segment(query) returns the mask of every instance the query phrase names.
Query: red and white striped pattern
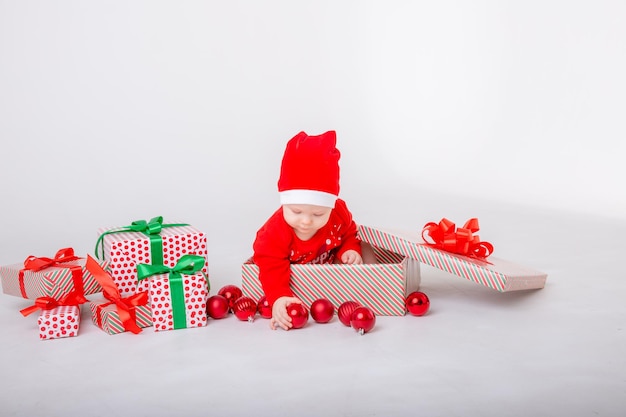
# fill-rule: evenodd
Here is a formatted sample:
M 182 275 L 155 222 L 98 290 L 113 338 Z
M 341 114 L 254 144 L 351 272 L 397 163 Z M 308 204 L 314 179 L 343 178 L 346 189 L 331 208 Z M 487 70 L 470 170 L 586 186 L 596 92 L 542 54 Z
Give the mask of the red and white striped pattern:
M 410 257 L 428 265 L 501 292 L 530 289 L 544 288 L 547 274 L 492 257 L 488 257 L 488 262 L 477 259 L 449 253 L 418 242 L 414 235 L 409 238 L 400 236 L 396 233 L 386 232 L 366 226 L 359 226 L 359 234 L 362 239 L 373 245 Z
M 105 300 L 90 301 L 90 307 L 92 315 L 92 322 L 98 326 L 98 320 L 101 324 L 100 328 L 111 335 L 121 333 L 126 331 L 117 311 L 117 308 L 115 304 L 110 304 L 99 309 L 98 307 L 109 302 Z M 143 328 L 153 326 L 150 306 L 146 305 L 135 307 L 136 323 L 138 327 Z M 100 315 L 100 321 L 98 318 L 98 312 Z
M 23 279 L 25 291 L 28 299 L 35 299 L 39 297 L 48 296 L 52 297 L 58 300 L 69 293 L 74 287 L 70 268 L 54 267 L 50 267 L 43 270 L 35 272 L 30 270 L 24 271 Z M 19 272 L 23 267 L 23 263 L 4 266 L 0 266 L 0 278 L 2 282 L 3 293 L 7 294 L 22 297 L 19 281 Z M 85 263 L 85 259 L 79 259 L 79 260 L 67 262 L 67 266 L 82 265 L 84 293 L 87 295 L 97 293 L 102 291 L 101 287 L 90 272 L 84 267 Z M 104 269 L 108 268 L 108 262 L 104 261 L 97 261 Z
M 320 298 L 327 298 L 337 309 L 344 301 L 355 301 L 370 308 L 376 315 L 401 316 L 406 313 L 405 296 L 409 293 L 419 288 L 419 264 L 410 259 L 379 249 L 375 251 L 381 263 L 360 265 L 324 264 L 291 264 L 291 284 L 294 294 L 310 307 L 313 302 Z M 257 300 L 264 294 L 258 277 L 259 271 L 258 266 L 250 260 L 242 265 L 242 290 L 244 294 Z

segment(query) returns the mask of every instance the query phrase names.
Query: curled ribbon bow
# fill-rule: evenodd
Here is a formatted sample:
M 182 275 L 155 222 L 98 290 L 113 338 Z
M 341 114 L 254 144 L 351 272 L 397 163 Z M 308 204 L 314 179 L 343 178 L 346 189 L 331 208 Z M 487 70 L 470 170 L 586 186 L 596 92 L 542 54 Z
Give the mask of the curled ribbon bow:
M 74 290 L 58 301 L 51 297 L 47 296 L 37 298 L 32 306 L 20 310 L 20 313 L 25 317 L 33 313 L 38 310 L 50 310 L 60 306 L 77 306 L 83 303 L 87 300 L 76 291 Z
M 74 288 L 76 291 L 76 295 L 82 304 L 87 301 L 84 297 L 84 292 L 82 267 L 75 265 L 68 266 L 62 265 L 63 263 L 80 259 L 79 257 L 75 256 L 73 248 L 69 247 L 58 250 L 54 258 L 29 256 L 24 262 L 24 268 L 19 271 L 18 277 L 21 294 L 23 298 L 28 298 L 27 295 L 24 280 L 24 271 L 31 271 L 36 272 L 51 267 L 60 267 L 69 268 L 71 271 Z
M 487 258 L 493 251 L 493 245 L 488 242 L 481 242 L 478 235 L 474 234 L 479 230 L 478 219 L 472 218 L 467 221 L 462 228 L 456 228 L 455 224 L 444 217 L 439 223 L 430 222 L 425 225 L 422 231 L 422 239 L 429 245 L 448 252 L 481 259 Z
M 138 335 L 142 330 L 136 323 L 136 316 L 135 307 L 139 306 L 146 305 L 148 301 L 148 294 L 144 291 L 128 297 L 122 297 L 112 278 L 89 254 L 87 257 L 86 268 L 103 288 L 103 295 L 109 302 L 97 307 L 99 312 L 105 307 L 112 304 L 116 305 L 118 315 L 123 325 L 124 329 Z M 102 321 L 100 312 L 97 318 L 98 322 Z

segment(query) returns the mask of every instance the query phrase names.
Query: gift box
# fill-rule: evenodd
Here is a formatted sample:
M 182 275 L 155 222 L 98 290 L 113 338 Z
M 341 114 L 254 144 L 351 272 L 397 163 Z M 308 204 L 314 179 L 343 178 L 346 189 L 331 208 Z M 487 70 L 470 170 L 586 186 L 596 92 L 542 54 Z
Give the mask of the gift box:
M 102 287 L 103 291 L 104 300 L 95 300 L 90 302 L 90 307 L 92 315 L 92 321 L 100 328 L 109 334 L 118 334 L 124 332 L 129 331 L 135 334 L 141 332 L 141 328 L 152 326 L 151 309 L 149 305 L 148 295 L 145 291 L 134 294 L 127 297 L 122 297 L 119 290 L 116 286 L 112 277 L 99 265 L 95 259 L 88 255 L 86 265 L 87 270 L 89 270 Z
M 471 219 L 460 231 L 454 230 L 454 223 L 446 222 L 444 218 L 440 224 L 430 223 L 425 226 L 421 233 L 380 229 L 366 226 L 359 226 L 359 234 L 361 239 L 369 243 L 420 261 L 425 264 L 469 280 L 489 288 L 503 292 L 544 288 L 548 274 L 488 255 L 494 249 L 490 243 L 480 242 L 474 234 L 478 229 L 476 219 Z M 431 244 L 425 243 L 424 230 L 433 232 L 434 228 L 442 234 Z M 459 252 L 467 254 L 463 255 L 454 252 Z
M 118 307 L 113 301 L 104 300 L 95 300 L 90 302 L 90 308 L 92 315 L 92 320 L 95 325 L 110 335 L 122 333 L 128 331 L 118 309 Z M 147 304 L 130 307 L 128 311 L 130 319 L 140 328 L 145 328 L 153 325 L 151 311 L 151 307 Z
M 29 256 L 24 263 L 0 266 L 0 277 L 3 293 L 29 299 L 47 296 L 56 299 L 61 299 L 75 289 L 82 294 L 92 294 L 102 291 L 101 287 L 89 271 L 85 269 L 85 259 L 74 256 L 73 248 L 66 248 L 58 251 L 54 258 L 41 258 Z M 100 265 L 105 269 L 109 263 L 105 261 L 101 261 Z
M 116 285 L 122 294 L 131 294 L 148 290 L 147 280 L 139 284 L 137 278 L 136 265 L 140 263 L 151 264 L 162 264 L 172 268 L 184 254 L 192 254 L 202 256 L 205 260 L 204 273 L 208 275 L 207 252 L 207 238 L 205 234 L 191 225 L 180 223 L 163 224 L 163 217 L 156 217 L 148 221 L 138 220 L 127 226 L 116 228 L 99 228 L 98 233 L 99 237 L 96 245 L 95 256 L 109 262 L 109 271 Z
M 80 307 L 76 305 L 72 306 L 61 306 L 48 310 L 42 310 L 38 318 L 39 335 L 41 340 L 45 340 L 77 336 L 80 325 Z
M 420 284 L 420 266 L 418 262 L 404 255 L 398 254 L 381 247 L 373 246 L 378 263 L 357 265 L 331 264 L 291 264 L 291 287 L 295 296 L 301 299 L 308 307 L 318 298 L 327 298 L 337 309 L 344 301 L 355 301 L 370 308 L 376 315 L 401 316 L 406 314 L 405 296 L 418 289 Z M 242 290 L 243 294 L 257 300 L 264 295 L 259 278 L 259 268 L 250 257 L 242 266 Z
M 155 331 L 159 331 L 206 326 L 207 322 L 206 302 L 210 288 L 208 278 L 202 271 L 206 260 L 202 257 L 194 255 L 183 255 L 174 267 L 170 268 L 164 265 L 137 264 L 138 280 L 148 282 L 148 294 L 152 311 L 152 321 Z

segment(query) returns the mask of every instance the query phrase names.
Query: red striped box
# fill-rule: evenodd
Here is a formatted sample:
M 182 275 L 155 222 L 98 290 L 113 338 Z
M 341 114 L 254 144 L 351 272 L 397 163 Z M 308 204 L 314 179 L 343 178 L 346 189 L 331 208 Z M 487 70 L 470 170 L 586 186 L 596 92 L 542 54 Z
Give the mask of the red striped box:
M 544 288 L 547 277 L 547 274 L 491 256 L 484 260 L 458 255 L 434 248 L 424 243 L 420 232 L 416 233 L 393 231 L 387 231 L 360 225 L 359 232 L 360 237 L 371 244 L 417 260 L 423 263 L 477 283 L 486 287 L 502 292 L 536 289 Z
M 109 272 L 121 295 L 125 296 L 148 290 L 148 280 L 144 280 L 138 284 L 137 279 L 136 264 L 141 263 L 152 264 L 150 237 L 141 232 L 119 232 L 105 235 L 103 239 L 104 259 L 110 262 Z M 174 267 L 182 255 L 189 254 L 203 256 L 206 262 L 203 272 L 208 275 L 207 243 L 206 234 L 192 226 L 177 226 L 173 227 L 164 227 L 159 234 L 162 240 L 163 264 L 169 267 Z M 98 236 L 107 231 L 114 230 L 118 228 L 102 228 L 98 230 Z
M 42 310 L 38 318 L 39 335 L 41 340 L 46 340 L 69 337 L 73 337 L 78 335 L 80 324 L 80 306 L 60 306 L 50 310 Z
M 377 247 L 373 247 L 379 263 L 359 265 L 327 264 L 291 264 L 291 284 L 294 294 L 309 307 L 316 299 L 327 298 L 337 309 L 344 301 L 354 301 L 371 308 L 376 315 L 395 316 L 402 316 L 406 314 L 405 296 L 418 289 L 420 282 L 420 272 L 419 263 L 408 257 Z M 242 265 L 242 292 L 257 301 L 264 293 L 258 278 L 260 268 L 250 259 Z
M 58 266 L 54 266 L 36 272 L 29 270 L 25 270 L 23 276 L 24 289 L 26 296 L 25 298 L 33 300 L 39 297 L 49 296 L 57 300 L 61 299 L 74 289 L 71 269 Z M 4 266 L 0 266 L 0 277 L 2 284 L 3 292 L 6 294 L 22 297 L 20 286 L 19 271 L 25 267 L 23 263 Z M 102 288 L 92 275 L 85 267 L 86 260 L 82 258 L 77 260 L 62 263 L 61 265 L 74 266 L 78 265 L 82 267 L 84 294 L 88 295 L 101 292 Z M 108 262 L 104 261 L 97 262 L 105 269 L 108 267 Z
M 107 300 L 103 299 L 89 302 L 92 315 L 92 320 L 94 324 L 110 335 L 122 333 L 126 331 L 117 311 L 117 306 Z M 141 328 L 151 327 L 153 325 L 152 320 L 150 305 L 148 305 L 134 307 L 137 326 Z

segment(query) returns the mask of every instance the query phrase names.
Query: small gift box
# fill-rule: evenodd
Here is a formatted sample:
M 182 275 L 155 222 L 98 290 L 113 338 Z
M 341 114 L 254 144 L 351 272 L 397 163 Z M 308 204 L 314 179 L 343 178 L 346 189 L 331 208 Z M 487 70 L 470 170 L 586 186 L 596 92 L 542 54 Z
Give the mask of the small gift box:
M 418 289 L 420 284 L 420 266 L 418 262 L 406 256 L 373 245 L 374 250 L 378 263 L 357 265 L 329 264 L 291 264 L 291 287 L 294 295 L 302 300 L 308 307 L 319 298 L 327 298 L 336 308 L 346 301 L 355 301 L 370 308 L 376 315 L 401 316 L 406 314 L 405 296 Z M 251 258 L 242 265 L 242 292 L 257 301 L 264 294 L 259 277 L 259 268 Z
M 488 242 L 481 242 L 475 233 L 479 230 L 477 219 L 471 219 L 461 228 L 456 228 L 452 222 L 444 218 L 441 222 L 437 223 L 432 222 L 425 225 L 421 234 L 417 233 L 383 230 L 371 227 L 363 226 L 359 227 L 359 234 L 363 240 L 395 252 L 412 258 L 431 266 L 477 283 L 486 287 L 502 292 L 543 288 L 547 278 L 547 274 L 504 260 L 492 257 L 493 245 Z
M 103 295 L 106 300 L 94 300 L 90 302 L 93 323 L 109 334 L 118 334 L 124 332 L 129 331 L 135 334 L 141 332 L 141 328 L 152 326 L 151 310 L 148 304 L 148 296 L 147 292 L 140 292 L 127 297 L 122 297 L 111 276 L 100 266 L 96 260 L 89 256 L 87 257 L 86 268 L 90 271 L 103 288 Z
M 22 315 L 26 317 L 36 311 L 41 310 L 38 320 L 39 335 L 41 340 L 55 339 L 60 338 L 77 336 L 80 325 L 80 304 L 84 303 L 86 299 L 75 291 L 72 291 L 61 300 L 58 301 L 50 297 L 38 297 L 33 305 L 21 310 Z
M 184 328 L 201 327 L 207 324 L 206 302 L 208 297 L 209 288 L 209 282 L 207 277 L 202 271 L 205 261 L 203 257 L 195 255 L 183 255 L 173 268 L 162 265 L 137 264 L 138 279 L 146 281 L 149 288 L 148 292 L 152 311 L 152 321 L 155 331 L 171 330 Z
M 29 256 L 23 263 L 4 266 L 0 266 L 0 277 L 4 293 L 29 299 L 35 299 L 39 297 L 50 297 L 58 300 L 75 290 L 80 294 L 93 294 L 102 290 L 99 284 L 85 268 L 85 259 L 76 257 L 72 248 L 59 249 L 54 258 Z M 105 269 L 108 263 L 103 260 L 100 264 Z
M 205 259 L 204 273 L 208 275 L 207 252 L 207 238 L 205 234 L 189 224 L 181 223 L 175 223 L 163 224 L 163 218 L 159 216 L 148 221 L 142 220 L 134 221 L 128 226 L 113 228 L 102 228 L 98 230 L 99 237 L 96 243 L 95 256 L 109 262 L 109 271 L 117 287 L 123 295 L 148 290 L 147 281 L 137 282 L 136 264 L 141 263 L 173 267 L 182 255 L 189 254 L 201 256 Z

